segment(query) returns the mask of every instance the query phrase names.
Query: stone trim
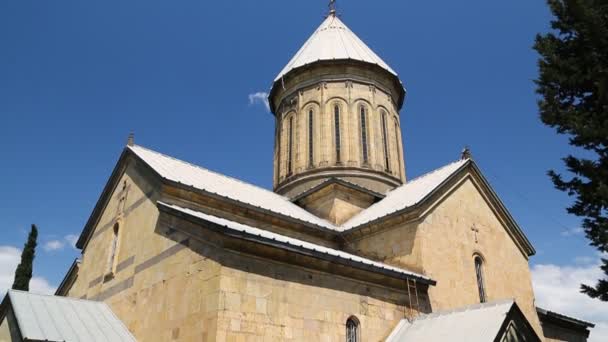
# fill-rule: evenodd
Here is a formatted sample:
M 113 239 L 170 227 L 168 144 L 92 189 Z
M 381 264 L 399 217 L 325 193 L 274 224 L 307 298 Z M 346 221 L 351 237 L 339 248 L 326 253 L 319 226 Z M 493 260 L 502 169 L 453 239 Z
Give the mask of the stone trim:
M 139 264 L 135 268 L 135 275 L 155 265 L 185 248 L 189 247 L 189 238 L 182 241 L 167 249 L 153 257 Z
M 111 287 L 106 290 L 99 293 L 90 299 L 97 301 L 102 301 L 115 295 L 127 289 L 132 287 L 134 282 L 134 277 L 132 276 L 127 279 Z
M 135 259 L 135 256 L 132 256 L 121 262 L 116 266 L 116 270 L 115 273 L 117 273 L 125 269 L 133 264 Z
M 89 282 L 89 288 L 93 287 L 101 283 L 102 283 L 103 279 L 104 279 L 104 275 L 101 275 Z

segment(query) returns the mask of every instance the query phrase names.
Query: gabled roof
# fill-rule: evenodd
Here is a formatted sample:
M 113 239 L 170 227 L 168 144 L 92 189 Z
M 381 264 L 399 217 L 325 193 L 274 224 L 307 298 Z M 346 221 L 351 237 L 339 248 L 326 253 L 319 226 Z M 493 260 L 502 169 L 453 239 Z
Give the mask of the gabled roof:
M 164 179 L 239 202 L 317 226 L 332 230 L 339 230 L 329 222 L 318 217 L 293 203 L 286 197 L 256 186 L 209 170 L 136 145 L 126 147 L 138 156 Z
M 351 265 L 357 268 L 368 269 L 388 273 L 402 277 L 415 279 L 419 282 L 434 285 L 435 281 L 425 276 L 403 269 L 334 249 L 312 243 L 243 224 L 222 218 L 206 214 L 202 212 L 162 202 L 158 202 L 159 209 L 167 211 L 180 213 L 200 219 L 204 221 L 212 223 L 224 229 L 224 233 L 239 233 L 245 236 L 255 238 L 259 243 L 272 242 L 273 246 L 277 246 L 293 250 L 300 250 L 306 254 L 310 254 L 322 259 L 328 259 L 335 260 L 339 263 Z
M 513 315 L 516 305 L 513 300 L 480 304 L 456 310 L 431 314 L 418 317 L 411 323 L 403 318 L 386 341 L 391 342 L 425 341 L 425 342 L 448 341 L 484 342 L 495 341 L 504 334 L 506 326 L 505 321 Z M 525 333 L 533 335 L 536 341 L 541 341 L 528 324 L 528 329 Z M 518 308 L 517 315 L 525 320 Z
M 279 80 L 284 76 L 294 69 L 320 61 L 349 60 L 354 60 L 371 64 L 377 65 L 397 77 L 397 73 L 391 68 L 377 55 L 354 33 L 335 15 L 329 15 L 295 55 L 277 76 L 275 82 Z
M 7 313 L 7 306 L 11 308 L 23 340 L 30 341 L 68 342 L 113 341 L 137 341 L 120 320 L 116 317 L 107 304 L 99 302 L 55 296 L 34 294 L 21 291 L 9 290 L 4 300 L 0 314 L 0 322 Z
M 434 190 L 467 164 L 471 160 L 468 159 L 464 160 L 459 160 L 408 182 L 401 186 L 389 192 L 385 198 L 359 213 L 344 224 L 343 230 L 351 229 L 415 205 L 419 203 L 423 200 Z
M 206 169 L 148 149 L 137 145 L 126 147 L 133 152 L 163 178 L 176 183 L 188 186 L 227 198 L 236 201 L 320 227 L 335 231 L 343 231 L 348 230 L 416 204 L 420 202 L 447 179 L 467 164 L 468 160 L 460 160 L 417 178 L 388 193 L 384 199 L 364 210 L 340 227 L 322 219 L 293 203 L 286 197 L 256 186 Z
M 438 191 L 461 171 L 468 167 L 478 174 L 482 182 L 486 185 L 489 195 L 504 214 L 513 231 L 514 236 L 528 255 L 533 255 L 535 250 L 487 182 L 483 177 L 473 161 L 469 159 L 459 160 L 410 181 L 386 194 L 385 198 L 359 213 L 341 226 L 337 226 L 328 221 L 318 217 L 294 203 L 288 198 L 268 190 L 209 170 L 137 145 L 127 146 L 91 216 L 88 221 L 77 243 L 77 247 L 83 248 L 94 227 L 95 222 L 112 190 L 112 184 L 117 181 L 123 160 L 126 155 L 133 154 L 147 165 L 164 180 L 170 183 L 199 191 L 228 200 L 251 209 L 269 213 L 317 229 L 336 234 L 349 232 L 369 224 L 414 208 L 425 201 Z

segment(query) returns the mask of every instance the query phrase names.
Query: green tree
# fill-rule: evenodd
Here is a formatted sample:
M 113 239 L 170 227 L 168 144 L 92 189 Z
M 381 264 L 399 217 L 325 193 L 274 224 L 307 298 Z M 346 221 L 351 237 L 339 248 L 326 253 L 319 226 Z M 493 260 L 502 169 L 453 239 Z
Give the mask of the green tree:
M 29 283 L 32 277 L 33 267 L 33 263 L 35 255 L 35 250 L 37 243 L 37 239 L 38 231 L 36 225 L 32 224 L 28 239 L 24 246 L 21 256 L 21 260 L 15 271 L 15 276 L 13 285 L 12 289 L 18 290 L 29 291 Z
M 539 102 L 541 120 L 547 125 L 556 129 L 558 133 L 568 135 L 570 145 L 580 148 L 579 156 L 568 155 L 563 160 L 570 174 L 566 177 L 554 171 L 549 171 L 549 175 L 557 189 L 564 191 L 576 200 L 566 211 L 584 219 L 582 224 L 590 244 L 603 253 L 608 253 L 608 0 L 547 0 L 553 15 L 550 33 L 537 35 L 534 47 L 540 55 L 539 64 L 540 75 L 536 81 L 538 94 L 542 96 Z M 608 302 L 608 259 L 602 258 L 603 277 L 594 285 L 581 285 L 581 291 L 591 297 Z

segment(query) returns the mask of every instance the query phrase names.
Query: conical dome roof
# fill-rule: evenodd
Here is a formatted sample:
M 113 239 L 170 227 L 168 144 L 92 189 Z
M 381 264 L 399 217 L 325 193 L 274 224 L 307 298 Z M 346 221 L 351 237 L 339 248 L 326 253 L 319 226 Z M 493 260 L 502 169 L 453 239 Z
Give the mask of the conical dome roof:
M 377 55 L 354 33 L 335 15 L 329 15 L 278 75 L 274 80 L 277 81 L 294 69 L 313 63 L 321 61 L 344 60 L 354 60 L 377 65 L 384 69 L 395 76 L 398 74 L 392 69 Z

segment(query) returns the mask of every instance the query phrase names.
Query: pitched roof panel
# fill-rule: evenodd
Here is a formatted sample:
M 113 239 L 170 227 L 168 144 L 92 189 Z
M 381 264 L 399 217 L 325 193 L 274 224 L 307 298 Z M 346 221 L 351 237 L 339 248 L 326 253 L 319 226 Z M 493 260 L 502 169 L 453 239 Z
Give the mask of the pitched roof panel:
M 501 327 L 514 303 L 512 300 L 500 302 L 481 304 L 457 310 L 449 311 L 421 316 L 417 318 L 411 323 L 406 320 L 402 320 L 387 339 L 386 342 L 423 341 L 429 342 L 450 341 L 457 341 L 480 342 L 494 341 L 497 336 L 500 332 Z
M 118 341 L 136 341 L 135 339 L 121 321 L 116 317 L 106 303 L 56 296 L 32 294 L 28 292 L 9 290 L 7 295 L 21 334 L 24 340 L 60 342 Z
M 422 201 L 438 187 L 469 162 L 469 158 L 464 160 L 459 160 L 408 182 L 401 186 L 389 192 L 385 198 L 359 213 L 344 224 L 343 230 L 351 229 L 415 205 Z
M 314 215 L 293 203 L 287 198 L 273 192 L 209 170 L 136 145 L 127 147 L 142 159 L 162 177 L 171 181 L 189 186 L 211 193 L 266 210 L 331 230 L 339 230 L 333 224 Z

